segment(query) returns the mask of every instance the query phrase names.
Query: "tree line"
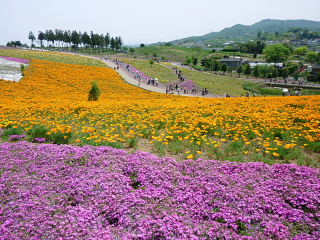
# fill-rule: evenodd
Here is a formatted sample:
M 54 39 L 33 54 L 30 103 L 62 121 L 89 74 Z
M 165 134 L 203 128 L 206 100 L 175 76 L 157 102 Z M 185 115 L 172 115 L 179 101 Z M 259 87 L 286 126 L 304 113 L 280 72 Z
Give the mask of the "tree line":
M 75 49 L 81 47 L 96 49 L 110 49 L 114 51 L 122 49 L 123 43 L 121 36 L 113 37 L 108 33 L 106 34 L 97 34 L 92 31 L 90 33 L 77 31 L 54 29 L 56 30 L 52 30 L 40 31 L 38 32 L 37 37 L 31 30 L 28 35 L 28 38 L 31 42 L 31 46 L 35 46 L 34 42 L 37 40 L 39 41 L 41 47 L 44 47 L 44 42 L 47 46 L 64 48 L 62 47 L 71 47 Z

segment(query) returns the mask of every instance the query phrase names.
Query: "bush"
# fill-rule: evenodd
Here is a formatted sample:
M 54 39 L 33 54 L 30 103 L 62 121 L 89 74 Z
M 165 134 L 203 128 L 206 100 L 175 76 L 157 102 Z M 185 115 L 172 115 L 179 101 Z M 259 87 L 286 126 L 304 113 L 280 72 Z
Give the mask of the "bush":
M 20 67 L 22 76 L 24 76 L 25 65 L 21 64 Z
M 97 83 L 98 82 L 93 82 L 92 85 L 92 87 L 90 91 L 89 90 L 89 94 L 88 101 L 97 101 L 99 98 L 101 94 L 101 92 L 99 87 Z
M 47 134 L 49 130 L 44 126 L 40 125 L 35 125 L 33 128 L 28 131 L 28 135 L 30 139 L 30 140 L 34 140 L 36 138 L 48 138 L 48 134 Z
M 56 144 L 68 144 L 70 139 L 71 139 L 72 135 L 72 133 L 66 133 L 58 132 L 56 133 L 50 133 L 52 134 L 48 135 L 48 139 L 53 143 Z
M 275 96 L 280 96 L 282 95 L 282 91 L 281 89 L 269 88 L 264 87 L 257 84 L 258 83 L 252 83 L 248 82 L 243 84 L 243 88 L 247 91 L 261 95 L 268 96 L 266 95 Z
M 19 135 L 23 134 L 23 129 L 21 128 L 17 128 L 12 127 L 5 129 L 3 133 L 4 134 L 2 135 L 7 137 L 13 135 Z

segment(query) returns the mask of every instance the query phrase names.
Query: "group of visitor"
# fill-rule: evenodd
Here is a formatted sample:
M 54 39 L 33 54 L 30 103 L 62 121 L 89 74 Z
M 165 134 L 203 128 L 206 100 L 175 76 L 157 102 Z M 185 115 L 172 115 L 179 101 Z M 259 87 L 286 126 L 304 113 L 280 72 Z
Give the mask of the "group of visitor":
M 202 91 L 202 96 L 209 94 L 208 93 L 208 89 L 207 88 L 203 88 Z
M 176 72 L 175 73 L 180 81 L 181 82 L 185 81 L 185 79 L 182 73 L 182 71 L 176 68 L 174 68 L 172 69 Z
M 147 85 L 149 85 L 158 86 L 159 84 L 159 80 L 156 78 L 151 78 L 153 77 L 147 79 Z

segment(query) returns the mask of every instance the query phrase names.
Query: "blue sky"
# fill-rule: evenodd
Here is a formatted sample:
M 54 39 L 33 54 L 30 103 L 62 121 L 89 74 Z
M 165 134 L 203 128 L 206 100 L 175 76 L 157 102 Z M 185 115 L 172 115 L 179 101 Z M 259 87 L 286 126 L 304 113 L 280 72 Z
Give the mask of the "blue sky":
M 217 0 L 163 0 L 159 1 L 147 0 L 122 0 L 118 1 L 104 0 L 54 0 L 50 1 L 38 0 L 1 0 L 0 45 L 4 45 L 10 40 L 20 40 L 29 44 L 27 37 L 30 30 L 37 34 L 38 30 L 55 29 L 66 29 L 84 31 L 92 31 L 104 34 L 108 32 L 114 36 L 122 36 L 126 44 L 150 43 L 161 41 L 168 41 L 180 38 L 205 34 L 211 31 L 218 31 L 236 24 L 252 24 L 266 18 L 277 19 L 306 19 L 320 21 L 320 0 Z

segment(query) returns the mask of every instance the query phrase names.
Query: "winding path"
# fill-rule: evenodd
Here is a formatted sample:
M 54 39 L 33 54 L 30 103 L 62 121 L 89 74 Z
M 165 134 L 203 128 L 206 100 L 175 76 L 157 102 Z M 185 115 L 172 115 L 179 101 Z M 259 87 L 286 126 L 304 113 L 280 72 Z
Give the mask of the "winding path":
M 146 83 L 143 81 L 142 80 L 139 85 L 139 82 L 139 81 L 133 77 L 131 73 L 120 67 L 118 70 L 116 70 L 117 66 L 111 59 L 104 60 L 106 59 L 99 59 L 101 60 L 120 74 L 126 82 L 130 84 L 141 88 L 149 91 L 161 93 L 165 94 L 167 86 L 160 82 L 158 86 L 154 86 Z M 174 91 L 173 94 L 182 96 L 199 97 L 206 97 L 201 95 L 191 94 L 187 93 L 187 94 Z

